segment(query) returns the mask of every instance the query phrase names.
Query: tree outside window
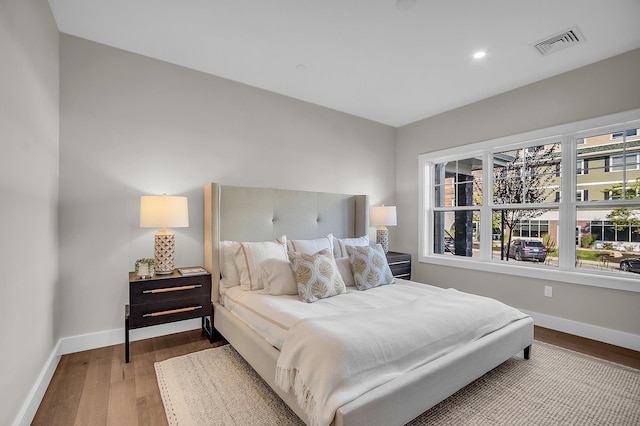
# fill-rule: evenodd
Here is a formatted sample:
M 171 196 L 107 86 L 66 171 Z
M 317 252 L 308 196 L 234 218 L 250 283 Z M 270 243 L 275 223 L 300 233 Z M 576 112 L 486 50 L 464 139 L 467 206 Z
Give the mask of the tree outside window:
M 493 201 L 496 206 L 503 206 L 518 205 L 524 207 L 512 208 L 502 208 L 494 210 L 494 226 L 501 230 L 502 237 L 501 252 L 501 259 L 509 261 L 508 251 L 512 242 L 514 231 L 520 224 L 545 214 L 546 208 L 526 208 L 526 205 L 539 205 L 553 201 L 559 181 L 556 170 L 560 161 L 560 142 L 545 145 L 502 152 L 494 155 L 493 178 Z

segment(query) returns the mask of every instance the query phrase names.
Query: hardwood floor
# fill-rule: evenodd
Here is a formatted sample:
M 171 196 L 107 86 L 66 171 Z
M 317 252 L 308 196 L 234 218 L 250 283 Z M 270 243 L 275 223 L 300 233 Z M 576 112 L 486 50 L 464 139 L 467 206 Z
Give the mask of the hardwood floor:
M 32 425 L 113 425 L 123 426 L 148 425 L 167 425 L 164 409 L 157 383 L 154 366 L 155 362 L 224 344 L 224 340 L 211 344 L 199 329 L 140 341 L 132 342 L 130 363 L 124 363 L 124 349 L 123 344 L 65 355 L 61 359 L 34 419 Z M 630 350 L 535 326 L 535 339 L 621 364 L 640 369 L 640 352 Z
M 640 352 L 576 336 L 549 329 L 536 326 L 534 330 L 534 338 L 537 340 L 589 355 L 616 363 L 639 369 L 640 369 Z
M 199 329 L 130 343 L 130 363 L 124 363 L 124 344 L 70 354 L 62 356 L 54 375 L 31 425 L 116 425 L 120 426 L 139 425 L 151 425 L 156 426 L 167 425 L 164 409 L 157 383 L 154 366 L 155 362 L 221 345 L 227 342 L 222 341 L 211 344 Z

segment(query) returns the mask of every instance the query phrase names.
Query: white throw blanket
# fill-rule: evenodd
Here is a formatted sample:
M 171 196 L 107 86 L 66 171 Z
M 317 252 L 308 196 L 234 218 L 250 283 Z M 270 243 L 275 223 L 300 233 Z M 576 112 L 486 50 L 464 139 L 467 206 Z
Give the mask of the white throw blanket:
M 305 411 L 312 426 L 325 426 L 331 423 L 338 408 L 370 390 L 446 354 L 467 343 L 474 341 L 515 321 L 528 316 L 493 299 L 468 294 L 449 289 L 431 297 L 421 297 L 411 302 L 403 303 L 391 308 L 375 309 L 327 317 L 305 319 L 298 322 L 291 328 L 285 340 L 277 363 L 276 384 L 285 391 L 293 391 L 299 404 Z

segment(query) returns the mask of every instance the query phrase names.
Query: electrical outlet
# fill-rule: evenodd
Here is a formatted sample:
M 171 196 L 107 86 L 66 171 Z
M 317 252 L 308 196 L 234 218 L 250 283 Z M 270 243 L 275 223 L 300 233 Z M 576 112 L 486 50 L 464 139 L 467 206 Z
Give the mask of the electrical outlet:
M 550 286 L 545 286 L 544 289 L 544 295 L 547 297 L 552 297 L 552 287 Z

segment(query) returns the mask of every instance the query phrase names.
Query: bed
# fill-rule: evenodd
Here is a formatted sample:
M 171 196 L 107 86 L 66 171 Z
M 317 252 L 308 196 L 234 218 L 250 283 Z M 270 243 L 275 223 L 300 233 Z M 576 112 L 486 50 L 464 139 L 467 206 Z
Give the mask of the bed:
M 205 186 L 205 267 L 212 275 L 212 300 L 214 307 L 214 327 L 260 375 L 295 413 L 307 424 L 317 423 L 317 419 L 309 419 L 308 408 L 303 408 L 292 391 L 284 391 L 276 380 L 281 352 L 277 335 L 270 340 L 263 331 L 223 305 L 220 300 L 229 300 L 243 297 L 225 293 L 220 278 L 221 264 L 220 259 L 221 245 L 229 241 L 273 241 L 285 235 L 290 239 L 307 240 L 322 238 L 330 234 L 346 238 L 356 238 L 368 234 L 368 196 L 230 186 L 210 183 Z M 403 425 L 521 351 L 527 359 L 533 339 L 533 320 L 525 314 L 496 330 L 468 342 L 432 360 L 363 391 L 335 408 L 331 425 Z M 393 290 L 423 291 L 416 286 L 431 287 L 397 280 L 400 285 Z M 353 296 L 348 292 L 332 299 L 341 301 Z M 237 304 L 251 306 L 248 300 Z M 257 308 L 258 313 L 267 308 Z

